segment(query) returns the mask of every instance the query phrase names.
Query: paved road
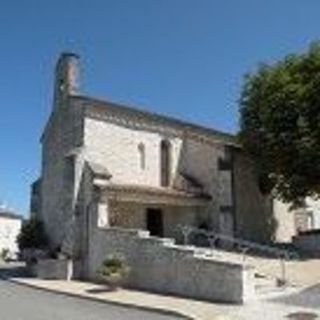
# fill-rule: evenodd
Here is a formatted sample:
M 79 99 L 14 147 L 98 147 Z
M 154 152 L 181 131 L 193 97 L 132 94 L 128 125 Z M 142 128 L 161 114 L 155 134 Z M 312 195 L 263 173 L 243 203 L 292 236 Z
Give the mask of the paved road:
M 12 283 L 0 278 L 0 319 L 3 320 L 110 320 L 146 320 L 150 319 L 155 320 L 180 320 L 184 318 L 168 316 L 140 310 L 111 305 L 57 294 L 41 291 Z M 0 270 L 0 277 L 5 274 Z

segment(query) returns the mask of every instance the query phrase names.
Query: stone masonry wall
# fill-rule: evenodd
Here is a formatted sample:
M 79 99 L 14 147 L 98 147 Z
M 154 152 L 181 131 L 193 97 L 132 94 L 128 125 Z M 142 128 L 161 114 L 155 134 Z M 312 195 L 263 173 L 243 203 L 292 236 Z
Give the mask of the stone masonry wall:
M 89 275 L 90 279 L 96 279 L 96 271 L 105 257 L 111 254 L 117 254 L 124 257 L 131 269 L 130 275 L 126 281 L 126 286 L 167 294 L 172 294 L 213 301 L 241 303 L 253 296 L 253 269 L 247 269 L 242 265 L 221 261 L 206 257 L 196 252 L 193 248 L 175 245 L 172 239 L 150 237 L 147 231 L 112 228 L 107 229 L 99 228 L 93 228 L 90 238 Z
M 180 240 L 182 239 L 182 235 L 178 228 L 179 225 L 195 225 L 201 222 L 199 218 L 201 214 L 200 208 L 176 206 L 163 206 L 129 202 L 121 202 L 109 201 L 107 206 L 108 208 L 109 221 L 111 225 L 124 228 L 142 229 L 146 229 L 146 209 L 151 207 L 154 208 L 160 208 L 163 213 L 163 227 L 164 237 L 174 238 Z
M 73 212 L 72 203 L 76 197 L 74 181 L 70 181 L 70 185 L 66 186 L 66 175 L 75 174 L 71 172 L 66 173 L 66 159 L 75 148 L 81 146 L 82 142 L 82 126 L 81 109 L 76 107 L 71 104 L 66 104 L 59 109 L 52 113 L 42 140 L 42 188 L 41 192 L 42 196 L 41 211 L 44 223 L 51 240 L 52 247 L 61 245 L 67 233 L 66 226 L 70 217 Z
M 208 208 L 202 208 L 202 215 L 206 216 L 215 229 L 219 230 L 221 207 L 232 207 L 232 199 L 231 172 L 218 170 L 218 160 L 225 157 L 224 145 L 220 143 L 212 143 L 185 137 L 171 128 L 154 129 L 148 128 L 148 124 L 140 124 L 141 128 L 116 124 L 115 115 L 110 115 L 109 121 L 104 121 L 92 118 L 85 118 L 85 131 L 84 135 L 85 155 L 86 160 L 105 165 L 112 175 L 111 182 L 116 183 L 149 185 L 155 187 L 160 187 L 160 144 L 163 139 L 169 140 L 171 144 L 171 174 L 172 178 L 171 185 L 175 185 L 179 173 L 186 173 L 197 179 L 204 187 L 206 192 L 212 196 L 212 200 Z M 145 147 L 145 169 L 141 169 L 138 146 L 142 143 Z
M 236 212 L 236 222 L 237 236 L 248 240 L 260 242 L 268 242 L 274 238 L 276 227 L 276 223 L 273 214 L 272 200 L 262 195 L 259 189 L 253 169 L 253 165 L 241 150 L 235 150 L 234 155 L 234 188 Z
M 140 184 L 154 186 L 160 186 L 160 143 L 162 139 L 169 139 L 172 147 L 172 155 L 171 159 L 172 163 L 172 176 L 176 172 L 176 168 L 179 160 L 180 154 L 181 139 L 173 136 L 167 137 L 155 132 L 140 130 L 136 130 L 111 123 L 88 118 L 85 121 L 85 136 L 86 156 L 89 161 L 92 161 L 106 166 L 112 175 L 112 181 L 116 183 L 135 184 Z M 145 147 L 146 162 L 145 169 L 141 169 L 140 165 L 139 152 L 138 147 L 141 142 Z
M 320 255 L 320 233 L 319 231 L 315 231 L 312 233 L 303 233 L 295 236 L 293 239 L 294 246 L 303 252 L 309 253 L 310 254 L 311 253 L 318 256 Z

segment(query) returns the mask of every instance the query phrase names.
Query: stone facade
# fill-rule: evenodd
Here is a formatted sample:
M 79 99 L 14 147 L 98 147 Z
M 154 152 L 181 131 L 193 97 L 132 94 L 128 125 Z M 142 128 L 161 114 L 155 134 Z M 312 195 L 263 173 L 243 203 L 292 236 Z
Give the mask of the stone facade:
M 181 234 L 178 229 L 178 225 L 195 225 L 200 224 L 201 208 L 195 207 L 186 207 L 174 205 L 161 205 L 157 204 L 152 206 L 162 210 L 163 214 L 163 237 L 174 238 L 180 241 L 181 239 Z M 111 226 L 119 226 L 131 229 L 147 229 L 145 214 L 147 209 L 151 205 L 132 202 L 121 202 L 116 203 L 111 200 L 108 207 L 111 217 Z
M 31 186 L 30 206 L 30 214 L 32 217 L 36 217 L 40 215 L 41 209 L 41 179 L 37 179 L 39 180 L 34 181 Z
M 89 222 L 93 214 L 97 215 L 97 227 L 116 227 L 140 229 L 148 229 L 154 236 L 175 238 L 179 242 L 181 237 L 177 232 L 178 225 L 201 226 L 231 236 L 236 236 L 261 242 L 267 242 L 274 239 L 275 227 L 272 201 L 261 195 L 254 175 L 252 163 L 244 156 L 234 136 L 178 120 L 133 108 L 80 95 L 78 84 L 78 57 L 73 54 L 62 54 L 57 65 L 53 109 L 42 136 L 42 162 L 41 177 L 38 184 L 34 185 L 33 198 L 37 206 L 36 214 L 44 223 L 52 247 L 73 257 L 74 274 L 79 277 L 87 277 L 92 269 L 90 265 L 92 252 L 97 244 Z
M 234 191 L 234 197 L 236 212 L 235 216 L 236 232 L 237 237 L 257 242 L 268 242 L 274 239 L 277 228 L 275 218 L 275 214 L 273 208 L 273 200 L 261 194 L 261 193 L 257 184 L 253 169 L 253 165 L 247 157 L 239 150 L 235 150 L 233 154 L 234 177 L 233 181 Z
M 312 254 L 318 257 L 319 257 L 320 253 L 320 233 L 319 228 L 318 230 L 301 232 L 300 234 L 295 236 L 293 240 L 293 245 L 301 251 L 308 254 Z
M 56 279 L 71 280 L 72 274 L 73 273 L 72 269 L 72 261 L 70 260 L 47 259 L 39 259 L 37 264 L 36 265 L 31 268 L 33 268 L 32 273 L 36 276 L 41 279 L 49 279 L 51 280 Z
M 254 297 L 253 279 L 253 269 L 241 265 L 220 260 L 216 258 L 207 256 L 193 248 L 175 245 L 172 239 L 150 237 L 147 231 L 113 228 L 95 228 L 92 233 L 93 240 L 90 246 L 89 275 L 92 280 L 97 278 L 96 271 L 106 256 L 116 254 L 124 257 L 131 269 L 129 276 L 125 283 L 126 286 L 168 294 L 173 294 L 212 301 L 242 303 Z
M 74 76 L 78 61 L 76 56 L 64 54 L 57 63 L 54 107 L 42 136 L 41 209 L 38 214 L 44 222 L 51 240 L 52 247 L 61 248 L 64 242 L 70 242 L 70 234 L 83 212 L 79 211 L 84 171 L 87 163 L 95 163 L 106 168 L 111 173 L 108 182 L 112 186 L 127 185 L 157 188 L 162 194 L 146 202 L 145 192 L 140 192 L 132 207 L 131 214 L 138 216 L 129 218 L 130 222 L 141 219 L 137 227 L 142 226 L 142 210 L 148 207 L 163 209 L 165 234 L 173 235 L 174 221 L 197 224 L 204 221 L 218 231 L 233 233 L 233 205 L 231 181 L 231 170 L 219 170 L 218 165 L 219 161 L 227 157 L 226 147 L 236 145 L 232 136 L 177 120 L 130 108 L 77 95 L 77 81 Z M 165 188 L 161 186 L 161 144 L 164 140 L 170 145 L 169 183 Z M 109 198 L 105 196 L 105 202 L 111 201 L 107 208 L 121 208 L 128 207 L 128 200 Z M 128 225 L 125 212 L 118 211 L 120 216 L 115 219 L 120 224 Z M 141 164 L 141 145 L 144 153 L 143 168 Z M 174 190 L 175 195 L 165 196 L 168 190 Z M 200 204 L 203 195 L 207 196 L 207 201 Z M 177 197 L 177 189 L 181 193 Z
M 125 127 L 115 123 L 121 115 L 108 114 L 108 105 L 106 105 L 105 117 L 103 121 L 90 118 L 85 118 L 84 135 L 84 142 L 87 161 L 107 164 L 108 169 L 112 174 L 112 184 L 124 184 L 141 185 L 153 187 L 160 187 L 160 145 L 163 140 L 169 141 L 171 145 L 171 181 L 169 187 L 178 188 L 177 184 L 181 173 L 186 173 L 201 183 L 204 193 L 210 195 L 212 200 L 205 210 L 207 215 L 206 219 L 219 231 L 219 207 L 232 207 L 231 182 L 231 171 L 218 171 L 218 160 L 225 157 L 225 148 L 224 144 L 216 142 L 215 139 L 201 141 L 194 138 L 185 138 L 184 133 L 163 124 L 158 132 L 148 128 L 152 124 L 141 121 L 134 126 L 127 123 Z M 142 143 L 145 148 L 145 168 L 141 170 L 138 148 Z M 138 203 L 143 203 L 143 199 L 139 199 Z M 190 209 L 186 207 L 186 212 Z

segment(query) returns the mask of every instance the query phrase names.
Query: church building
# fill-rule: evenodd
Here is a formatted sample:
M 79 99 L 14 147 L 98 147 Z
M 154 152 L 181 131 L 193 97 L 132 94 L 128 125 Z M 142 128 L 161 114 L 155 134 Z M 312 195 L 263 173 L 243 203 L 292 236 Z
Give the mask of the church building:
M 183 225 L 212 230 L 218 233 L 259 242 L 268 242 L 272 240 L 287 241 L 295 232 L 294 224 L 281 229 L 282 225 L 292 218 L 288 213 L 276 216 L 273 201 L 260 193 L 255 177 L 252 163 L 244 154 L 235 136 L 231 134 L 151 112 L 151 111 L 81 95 L 79 57 L 72 53 L 63 53 L 56 64 L 53 107 L 41 138 L 42 150 L 41 176 L 32 187 L 32 211 L 43 221 L 50 240 L 51 247 L 67 252 L 76 257 L 80 267 L 88 260 L 88 253 L 91 241 L 92 215 L 96 215 L 98 225 L 105 228 L 116 227 L 148 230 L 154 237 L 181 239 L 178 228 Z

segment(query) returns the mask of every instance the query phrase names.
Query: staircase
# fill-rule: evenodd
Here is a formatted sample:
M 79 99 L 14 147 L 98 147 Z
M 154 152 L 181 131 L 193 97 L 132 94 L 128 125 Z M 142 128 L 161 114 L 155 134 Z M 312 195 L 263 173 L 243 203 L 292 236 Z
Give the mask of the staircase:
M 298 255 L 294 251 L 276 247 L 277 246 L 268 246 L 233 237 L 227 236 L 209 231 L 205 231 L 189 227 L 185 227 L 189 229 L 182 230 L 185 241 L 191 238 L 191 236 L 200 232 L 202 236 L 207 237 L 207 241 L 208 247 L 197 248 L 200 254 L 215 257 L 220 260 L 224 260 L 228 262 L 242 263 L 242 264 L 254 267 L 255 271 L 255 288 L 258 296 L 265 296 L 273 294 L 281 294 L 292 284 L 288 275 L 288 264 L 291 259 L 297 259 Z M 220 243 L 220 248 L 217 247 L 216 243 Z M 231 248 L 236 248 L 239 250 L 234 250 Z

